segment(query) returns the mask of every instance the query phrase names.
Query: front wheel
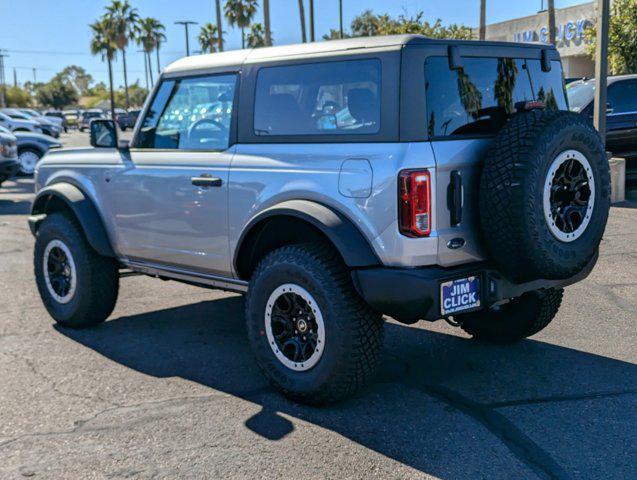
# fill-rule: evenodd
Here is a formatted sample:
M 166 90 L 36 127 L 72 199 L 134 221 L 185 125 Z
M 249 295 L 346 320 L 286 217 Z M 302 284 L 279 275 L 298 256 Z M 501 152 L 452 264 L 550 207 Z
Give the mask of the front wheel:
M 464 331 L 478 339 L 499 343 L 511 343 L 533 335 L 545 328 L 552 320 L 558 312 L 563 296 L 563 289 L 556 288 L 532 291 L 512 300 L 505 304 L 472 313 L 465 314 L 454 317 Z
M 33 175 L 37 164 L 42 157 L 41 153 L 33 149 L 29 148 L 21 149 L 18 155 L 19 167 L 19 174 L 25 176 L 29 176 Z
M 318 405 L 333 402 L 354 394 L 369 381 L 378 363 L 383 337 L 383 324 L 381 315 L 372 310 L 359 296 L 353 287 L 349 273 L 336 252 L 326 246 L 310 244 L 283 247 L 274 251 L 263 259 L 252 276 L 246 301 L 246 316 L 249 339 L 259 367 L 270 382 L 287 397 L 303 403 Z
M 118 264 L 114 259 L 101 256 L 89 245 L 80 226 L 71 216 L 63 213 L 53 213 L 44 219 L 37 232 L 34 254 L 34 271 L 39 292 L 46 309 L 55 321 L 65 326 L 78 328 L 95 325 L 105 320 L 113 310 L 117 299 L 119 284 Z

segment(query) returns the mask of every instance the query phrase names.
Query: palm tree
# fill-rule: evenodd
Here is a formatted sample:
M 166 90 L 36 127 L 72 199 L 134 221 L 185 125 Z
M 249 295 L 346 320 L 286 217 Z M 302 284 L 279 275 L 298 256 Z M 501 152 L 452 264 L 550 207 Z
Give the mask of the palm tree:
M 122 50 L 122 55 L 124 75 L 124 82 L 126 105 L 126 109 L 130 108 L 128 89 L 126 59 L 126 48 L 130 40 L 134 40 L 136 36 L 137 28 L 139 17 L 137 9 L 131 7 L 128 0 L 112 0 L 112 3 L 106 9 L 106 15 L 109 17 L 113 27 L 114 37 L 118 50 Z
M 198 38 L 199 44 L 200 44 L 202 53 L 213 53 L 217 52 L 219 36 L 217 26 L 211 23 L 207 23 L 202 26 Z
M 555 45 L 556 41 L 556 32 L 555 17 L 555 13 L 554 0 L 548 0 L 548 17 L 549 39 L 549 43 Z
M 479 36 L 479 40 L 480 40 L 484 41 L 486 37 L 486 0 L 480 0 L 480 17 Z
M 115 40 L 115 36 L 114 27 L 109 17 L 104 16 L 90 26 L 93 35 L 90 44 L 90 50 L 93 55 L 101 55 L 102 61 L 106 60 L 108 64 L 109 79 L 110 95 L 111 113 L 112 118 L 115 119 L 115 103 L 113 83 L 112 62 L 116 57 L 118 46 Z
M 251 48 L 257 48 L 267 46 L 267 43 L 265 37 L 265 32 L 263 24 L 259 23 L 255 23 L 251 25 L 250 30 L 246 38 L 247 42 L 247 46 Z
M 305 17 L 303 0 L 298 0 L 299 9 L 300 21 L 301 25 L 302 41 L 304 44 L 307 40 L 306 31 Z
M 237 26 L 241 29 L 242 39 L 242 48 L 245 48 L 245 28 L 249 26 L 257 10 L 257 0 L 227 0 L 224 10 L 225 15 L 229 22 L 233 26 Z
M 152 72 L 151 54 L 154 49 L 158 52 L 161 41 L 165 40 L 166 36 L 163 32 L 166 28 L 158 20 L 152 17 L 147 17 L 139 20 L 136 40 L 139 45 L 141 45 L 145 53 L 145 62 L 147 63 L 151 84 L 154 82 Z
M 218 39 L 218 51 L 223 51 L 223 31 L 222 18 L 221 11 L 220 0 L 215 0 L 216 10 L 217 31 L 219 32 Z
M 264 20 L 265 38 L 265 42 L 266 46 L 271 46 L 272 44 L 271 28 L 270 21 L 270 13 L 269 0 L 263 0 L 263 12 Z

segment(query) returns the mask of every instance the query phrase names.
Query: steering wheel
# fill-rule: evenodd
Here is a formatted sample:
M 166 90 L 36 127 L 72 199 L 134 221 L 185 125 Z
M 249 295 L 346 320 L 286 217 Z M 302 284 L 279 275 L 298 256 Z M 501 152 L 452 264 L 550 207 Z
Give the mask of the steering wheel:
M 212 118 L 203 118 L 196 121 L 187 129 L 187 140 L 189 146 L 200 144 L 201 140 L 210 137 L 209 130 L 208 128 L 202 129 L 198 128 L 204 125 L 209 124 L 217 128 L 219 131 L 220 136 L 222 136 L 228 132 L 228 128 L 219 121 Z

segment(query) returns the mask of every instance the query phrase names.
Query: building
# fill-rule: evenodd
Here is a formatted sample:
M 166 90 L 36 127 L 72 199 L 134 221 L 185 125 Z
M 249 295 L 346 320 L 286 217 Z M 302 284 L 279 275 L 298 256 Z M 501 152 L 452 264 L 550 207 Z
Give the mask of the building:
M 556 45 L 561 55 L 565 77 L 594 77 L 594 62 L 588 53 L 588 43 L 584 34 L 586 27 L 594 23 L 596 18 L 595 1 L 583 4 L 555 10 L 556 35 Z M 543 42 L 548 43 L 548 14 L 546 10 L 536 14 L 486 26 L 486 40 L 525 42 Z

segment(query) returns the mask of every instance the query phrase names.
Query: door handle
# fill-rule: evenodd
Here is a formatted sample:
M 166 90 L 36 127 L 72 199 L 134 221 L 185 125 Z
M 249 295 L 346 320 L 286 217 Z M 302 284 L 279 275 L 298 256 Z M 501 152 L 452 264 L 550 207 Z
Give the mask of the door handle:
M 219 187 L 223 184 L 221 178 L 213 177 L 209 174 L 203 174 L 196 177 L 191 177 L 191 181 L 192 185 L 200 187 Z

